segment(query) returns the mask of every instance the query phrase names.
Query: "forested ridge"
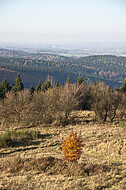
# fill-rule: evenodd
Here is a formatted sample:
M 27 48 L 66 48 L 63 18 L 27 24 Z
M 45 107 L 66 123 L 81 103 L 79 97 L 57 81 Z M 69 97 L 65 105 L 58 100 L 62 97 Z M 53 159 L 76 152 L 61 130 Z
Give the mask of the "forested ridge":
M 44 81 L 47 76 L 48 75 L 52 76 L 55 81 L 57 81 L 57 80 L 62 84 L 64 84 L 66 80 L 68 75 L 69 75 L 73 83 L 74 82 L 75 82 L 78 75 L 81 74 L 83 75 L 85 81 L 92 81 L 99 80 L 104 82 L 108 85 L 115 87 L 115 86 L 120 87 L 126 77 L 126 58 L 124 57 L 119 57 L 108 55 L 98 55 L 94 56 L 90 56 L 76 59 L 65 59 L 62 60 L 62 58 L 58 61 L 48 61 L 36 59 L 19 58 L 7 57 L 0 57 L 0 68 L 1 70 L 10 71 L 21 72 L 25 73 L 26 78 L 24 82 L 23 76 L 22 78 L 24 83 L 27 88 L 30 85 L 26 84 L 27 74 L 32 72 L 32 75 L 36 74 L 34 73 L 39 73 L 39 75 L 43 75 L 44 77 L 42 82 L 45 82 Z M 2 76 L 2 72 L 0 75 L 1 75 L 0 80 L 2 81 L 3 80 Z M 41 80 L 38 77 L 38 81 Z M 33 84 L 37 85 L 37 82 Z M 13 81 L 9 81 L 10 83 Z

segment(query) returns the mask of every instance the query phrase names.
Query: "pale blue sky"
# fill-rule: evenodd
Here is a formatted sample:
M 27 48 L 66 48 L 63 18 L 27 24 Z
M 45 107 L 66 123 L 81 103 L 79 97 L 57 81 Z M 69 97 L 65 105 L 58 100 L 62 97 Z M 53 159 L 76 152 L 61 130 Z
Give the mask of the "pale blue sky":
M 83 41 L 89 42 L 100 41 L 110 42 L 109 41 L 126 41 L 126 0 L 0 0 L 0 42 L 9 41 L 25 42 L 60 41 L 74 41 L 78 42 Z

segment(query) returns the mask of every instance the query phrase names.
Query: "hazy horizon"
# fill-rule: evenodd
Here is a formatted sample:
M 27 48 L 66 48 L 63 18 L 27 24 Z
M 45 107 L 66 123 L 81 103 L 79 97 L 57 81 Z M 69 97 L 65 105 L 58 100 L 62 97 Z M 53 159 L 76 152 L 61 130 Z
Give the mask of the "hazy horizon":
M 0 27 L 1 25 L 0 34 L 0 42 L 5 42 L 30 43 L 41 43 L 39 42 L 48 43 L 52 43 L 73 42 L 77 43 L 82 42 L 102 42 L 106 43 L 115 42 L 126 42 L 126 10 L 125 12 L 126 4 L 126 0 L 77 0 L 79 1 L 73 0 L 45 0 L 47 1 L 41 0 L 0 0 Z
M 124 43 L 122 42 L 126 43 L 126 34 L 34 34 L 16 34 L 12 33 L 8 34 L 4 33 L 3 35 L 2 33 L 2 40 L 0 37 L 0 42 L 16 43 L 60 43 L 58 44 L 63 43 Z

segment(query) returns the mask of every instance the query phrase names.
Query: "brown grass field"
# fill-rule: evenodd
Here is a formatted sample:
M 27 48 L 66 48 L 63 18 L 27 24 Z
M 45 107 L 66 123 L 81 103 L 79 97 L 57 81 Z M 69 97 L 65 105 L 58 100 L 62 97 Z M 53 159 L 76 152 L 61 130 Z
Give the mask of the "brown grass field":
M 107 122 L 103 123 L 95 122 L 93 120 L 93 112 L 85 111 L 79 111 L 72 113 L 74 120 L 73 124 L 65 126 L 57 126 L 55 123 L 51 125 L 43 125 L 31 128 L 28 128 L 28 130 L 36 130 L 40 132 L 39 137 L 29 141 L 20 142 L 10 147 L 0 148 L 0 190 L 33 190 L 31 189 L 38 190 L 101 190 L 105 189 L 118 190 L 126 190 L 126 124 L 123 120 L 119 122 L 115 120 L 113 123 Z M 72 163 L 66 163 L 64 160 L 64 156 L 61 147 L 62 141 L 68 136 L 71 129 L 78 134 L 83 142 L 83 149 L 81 157 L 78 162 Z M 1 126 L 0 131 L 1 135 L 5 130 L 3 126 Z M 16 128 L 12 129 L 16 131 Z

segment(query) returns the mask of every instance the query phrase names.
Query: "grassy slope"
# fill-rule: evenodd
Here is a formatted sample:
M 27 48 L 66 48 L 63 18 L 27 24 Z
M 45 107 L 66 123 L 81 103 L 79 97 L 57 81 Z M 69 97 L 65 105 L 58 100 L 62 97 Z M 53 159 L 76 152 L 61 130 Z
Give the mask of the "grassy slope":
M 82 189 L 93 190 L 107 189 L 120 190 L 126 189 L 126 125 L 120 122 L 119 124 L 114 123 L 96 123 L 92 122 L 93 114 L 94 113 L 85 111 L 83 112 L 75 112 L 74 114 L 76 121 L 75 125 L 71 125 L 64 127 L 60 126 L 60 127 L 52 125 L 53 126 L 39 126 L 33 129 L 35 130 L 39 130 L 41 135 L 40 135 L 39 139 L 34 140 L 27 144 L 28 143 L 21 144 L 13 147 L 0 149 L 0 189 L 38 189 L 57 190 L 74 189 L 78 190 Z M 63 161 L 63 154 L 61 148 L 61 143 L 63 139 L 67 137 L 71 129 L 75 131 L 80 135 L 84 145 L 82 155 L 80 159 L 77 164 L 73 165 L 67 164 L 66 168 Z M 5 129 L 1 128 L 1 133 L 3 133 Z M 51 161 L 49 156 L 52 156 Z

